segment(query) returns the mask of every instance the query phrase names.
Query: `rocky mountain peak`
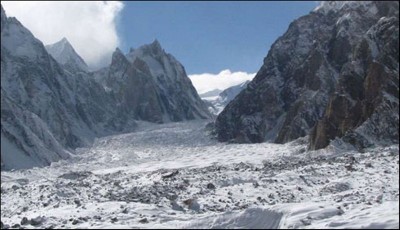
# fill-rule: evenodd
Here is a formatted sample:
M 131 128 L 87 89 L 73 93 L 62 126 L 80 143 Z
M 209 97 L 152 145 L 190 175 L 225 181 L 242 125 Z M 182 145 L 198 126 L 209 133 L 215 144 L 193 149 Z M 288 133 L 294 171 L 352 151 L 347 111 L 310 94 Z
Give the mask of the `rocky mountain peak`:
M 162 48 L 159 42 L 156 39 L 153 43 L 141 46 L 136 49 L 131 48 L 126 56 L 118 49 L 113 53 L 112 62 L 107 71 L 98 72 L 95 78 L 101 82 L 105 88 L 110 90 L 121 103 L 120 104 L 129 115 L 137 119 L 160 123 L 195 119 L 200 118 L 207 118 L 211 116 L 206 106 L 198 95 L 186 73 L 182 65 L 171 55 L 166 53 Z
M 69 42 L 66 37 L 64 37 L 59 41 L 64 44 L 69 44 Z
M 156 39 L 149 45 L 155 49 L 157 49 L 162 50 L 162 48 L 160 42 Z
M 61 40 L 53 44 L 47 45 L 45 47 L 49 54 L 58 62 L 68 69 L 68 70 L 73 72 L 82 71 L 88 72 L 90 70 L 85 62 L 79 55 L 67 39 L 67 38 L 63 37 Z
M 126 55 L 131 59 L 132 63 L 134 59 L 139 56 L 151 56 L 156 58 L 167 54 L 165 52 L 161 45 L 157 39 L 155 39 L 152 43 L 143 45 L 136 49 L 131 48 L 129 53 Z
M 378 2 L 324 2 L 312 12 L 296 20 L 289 26 L 288 31 L 273 44 L 262 66 L 252 82 L 221 112 L 216 121 L 217 138 L 221 141 L 252 142 L 269 141 L 283 143 L 311 134 L 310 149 L 323 148 L 337 137 L 352 142 L 386 142 L 391 143 L 398 135 L 398 124 L 391 121 L 398 121 L 398 115 L 383 106 L 391 100 L 391 108 L 398 108 L 398 14 L 399 8 L 397 2 Z M 385 21 L 384 18 L 393 18 Z M 358 134 L 352 136 L 352 132 Z
M 116 63 L 118 62 L 125 61 L 126 59 L 126 57 L 121 50 L 117 47 L 115 51 L 113 52 L 112 57 L 112 63 Z

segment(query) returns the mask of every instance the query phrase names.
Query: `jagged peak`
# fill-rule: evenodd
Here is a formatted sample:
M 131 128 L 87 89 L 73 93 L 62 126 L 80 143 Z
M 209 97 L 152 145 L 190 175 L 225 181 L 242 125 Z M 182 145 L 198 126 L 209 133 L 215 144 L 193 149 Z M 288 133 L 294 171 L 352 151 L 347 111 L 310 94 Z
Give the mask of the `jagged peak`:
M 156 39 L 149 45 L 152 47 L 154 47 L 158 49 L 162 49 L 160 42 Z
M 373 1 L 321 1 L 319 6 L 318 6 L 312 11 L 326 13 L 333 11 L 334 12 L 341 10 L 345 8 L 350 8 L 352 9 L 360 7 L 370 7 L 373 5 Z
M 165 53 L 160 43 L 156 38 L 152 43 L 148 44 L 145 44 L 137 48 L 136 49 L 131 47 L 129 50 L 129 51 L 126 56 L 133 60 L 136 56 L 149 55 L 159 55 Z
M 67 42 L 69 45 L 69 42 L 67 38 L 65 37 L 63 37 L 59 42 L 66 44 Z
M 126 59 L 126 57 L 121 50 L 117 47 L 113 53 L 112 56 L 112 60 L 116 59 L 120 59 L 122 58 Z
M 67 49 L 71 49 L 75 51 L 76 52 L 73 47 L 70 43 L 66 37 L 63 37 L 62 39 L 52 44 L 46 45 L 46 47 L 59 47 L 60 50 L 63 50 L 67 48 Z
M 121 50 L 117 47 L 113 53 L 112 56 L 111 66 L 112 65 L 119 62 L 124 61 L 124 62 L 128 62 L 127 58 L 126 57 Z
M 79 55 L 71 44 L 66 37 L 63 37 L 62 39 L 55 43 L 48 45 L 45 46 L 47 51 L 54 58 L 61 64 L 66 65 L 68 62 L 69 64 L 67 65 L 71 65 L 71 61 L 76 63 L 72 65 L 77 65 L 79 69 L 86 71 L 88 70 L 88 67 L 86 63 L 80 55 Z
M 118 53 L 123 54 L 121 50 L 120 51 L 119 47 L 115 47 L 117 48 L 115 49 L 114 54 L 120 54 Z

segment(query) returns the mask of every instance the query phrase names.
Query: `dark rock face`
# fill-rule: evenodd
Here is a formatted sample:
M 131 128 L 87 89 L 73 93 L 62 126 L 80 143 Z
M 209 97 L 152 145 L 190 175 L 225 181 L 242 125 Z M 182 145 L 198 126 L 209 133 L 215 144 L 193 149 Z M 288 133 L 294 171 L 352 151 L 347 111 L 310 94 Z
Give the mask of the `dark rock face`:
M 343 136 L 346 132 L 357 129 L 359 136 L 389 140 L 397 136 L 398 118 L 398 94 L 398 2 L 338 3 L 332 2 L 298 19 L 289 26 L 288 31 L 273 44 L 261 68 L 254 79 L 224 110 L 217 118 L 216 125 L 217 138 L 221 141 L 250 142 L 272 141 L 278 143 L 284 143 L 310 134 L 310 149 L 324 148 L 333 138 Z M 383 127 L 394 127 L 389 131 Z
M 162 123 L 172 121 L 177 121 L 210 118 L 211 116 L 205 104 L 198 95 L 186 73 L 182 65 L 171 55 L 166 53 L 161 47 L 157 40 L 151 44 L 143 46 L 133 50 L 126 56 L 118 49 L 114 52 L 111 64 L 108 69 L 95 73 L 95 79 L 100 79 L 99 82 L 114 95 L 116 99 L 119 103 L 118 108 L 121 114 L 127 114 L 139 120 L 144 120 L 157 123 Z
M 360 148 L 366 147 L 372 144 L 370 140 L 379 143 L 398 143 L 398 133 L 399 119 L 398 115 L 399 105 L 399 74 L 398 70 L 399 56 L 399 26 L 398 17 L 383 18 L 374 26 L 372 27 L 367 36 L 359 45 L 355 51 L 356 60 L 363 68 L 360 74 L 349 72 L 349 75 L 344 75 L 339 79 L 339 83 L 336 91 L 330 99 L 324 115 L 320 121 L 318 121 L 310 136 L 310 149 L 316 149 L 322 148 L 328 145 L 330 141 L 336 137 L 341 137 L 348 142 Z M 379 54 L 373 57 L 372 51 L 375 47 L 379 50 Z

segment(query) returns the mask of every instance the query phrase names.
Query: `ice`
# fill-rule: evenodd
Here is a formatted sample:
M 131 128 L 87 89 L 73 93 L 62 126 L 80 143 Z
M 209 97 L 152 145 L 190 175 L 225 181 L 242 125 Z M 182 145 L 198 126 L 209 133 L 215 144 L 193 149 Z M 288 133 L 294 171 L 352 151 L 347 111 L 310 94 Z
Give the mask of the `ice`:
M 332 147 L 317 151 L 306 151 L 306 141 L 299 140 L 282 145 L 269 143 L 253 144 L 232 144 L 220 143 L 212 139 L 205 127 L 208 122 L 197 120 L 159 125 L 146 122 L 139 122 L 136 132 L 97 138 L 92 147 L 77 149 L 78 154 L 70 159 L 55 162 L 49 167 L 2 172 L 1 177 L 2 222 L 11 225 L 21 222 L 23 217 L 32 218 L 43 217 L 43 223 L 37 226 L 27 225 L 28 229 L 50 227 L 63 228 L 261 228 L 399 228 L 399 182 L 399 145 L 371 148 L 362 153 L 352 150 L 339 151 Z M 352 161 L 354 170 L 345 167 Z

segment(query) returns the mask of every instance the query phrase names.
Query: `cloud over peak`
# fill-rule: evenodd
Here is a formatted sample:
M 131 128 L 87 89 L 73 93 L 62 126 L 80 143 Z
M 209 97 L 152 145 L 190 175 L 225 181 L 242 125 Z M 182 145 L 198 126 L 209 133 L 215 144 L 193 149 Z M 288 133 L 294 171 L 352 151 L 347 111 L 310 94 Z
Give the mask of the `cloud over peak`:
M 239 72 L 232 72 L 228 69 L 226 69 L 217 74 L 208 73 L 188 75 L 191 80 L 198 93 L 201 94 L 212 90 L 217 89 L 223 90 L 232 86 L 237 85 L 248 80 L 252 80 L 257 73 L 250 73 L 238 71 Z
M 123 8 L 123 2 L 113 1 L 108 2 L 104 1 L 62 1 L 58 2 L 46 1 L 33 2 L 29 1 L 17 1 L 13 2 L 7 1 L 1 1 L 6 12 L 7 16 L 14 16 L 25 26 L 39 39 L 45 44 L 52 44 L 66 37 L 77 52 L 87 63 L 91 68 L 97 68 L 108 63 L 111 58 L 111 54 L 120 43 L 116 28 L 117 17 Z

